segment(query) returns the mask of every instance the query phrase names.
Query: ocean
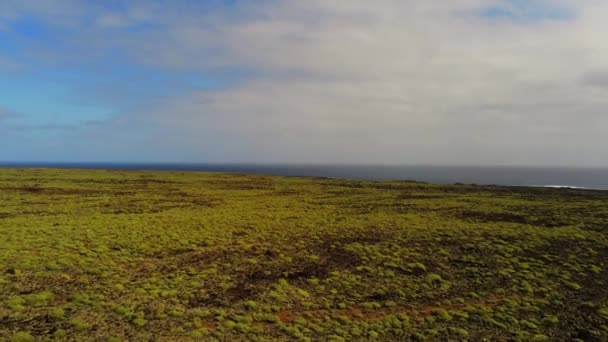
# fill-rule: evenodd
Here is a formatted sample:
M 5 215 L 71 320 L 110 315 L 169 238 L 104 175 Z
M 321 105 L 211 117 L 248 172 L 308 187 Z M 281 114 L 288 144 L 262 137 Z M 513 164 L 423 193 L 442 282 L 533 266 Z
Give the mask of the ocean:
M 556 167 L 472 166 L 443 166 L 349 165 L 302 165 L 210 164 L 167 164 L 91 163 L 39 163 L 25 162 L 23 163 L 0 163 L 3 167 L 47 167 L 146 170 L 175 171 L 202 171 L 265 174 L 272 175 L 319 177 L 365 180 L 406 180 L 445 184 L 453 184 L 457 183 L 487 185 L 566 187 L 608 190 L 608 168 L 566 168 Z

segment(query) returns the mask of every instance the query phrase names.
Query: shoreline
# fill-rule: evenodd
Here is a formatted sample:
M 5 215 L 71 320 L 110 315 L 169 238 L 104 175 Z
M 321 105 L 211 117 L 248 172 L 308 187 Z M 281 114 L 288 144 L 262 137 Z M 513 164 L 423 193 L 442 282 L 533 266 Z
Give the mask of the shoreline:
M 273 177 L 318 178 L 332 180 L 376 182 L 384 183 L 391 182 L 409 182 L 429 184 L 443 186 L 467 186 L 490 187 L 525 188 L 590 191 L 608 191 L 608 187 L 599 187 L 562 184 L 512 184 L 466 182 L 460 181 L 444 182 L 421 179 L 405 178 L 393 178 L 366 176 L 362 177 L 330 176 L 315 174 L 308 174 L 298 171 L 298 166 L 288 167 L 290 166 L 257 166 L 253 164 L 232 165 L 224 164 L 115 164 L 62 163 L 44 164 L 33 163 L 29 164 L 7 163 L 0 163 L 0 170 L 4 169 L 79 170 L 85 171 L 96 170 L 102 171 L 167 172 L 208 173 L 217 173 L 266 176 Z M 452 167 L 435 166 L 428 168 L 448 169 Z M 478 167 L 482 169 L 495 170 L 499 167 Z M 403 166 L 403 168 L 424 168 L 424 166 Z M 331 165 L 327 168 L 338 168 L 338 165 Z M 372 166 L 350 166 L 354 167 L 374 167 Z M 311 170 L 315 167 L 310 165 Z M 382 166 L 374 166 L 380 168 Z

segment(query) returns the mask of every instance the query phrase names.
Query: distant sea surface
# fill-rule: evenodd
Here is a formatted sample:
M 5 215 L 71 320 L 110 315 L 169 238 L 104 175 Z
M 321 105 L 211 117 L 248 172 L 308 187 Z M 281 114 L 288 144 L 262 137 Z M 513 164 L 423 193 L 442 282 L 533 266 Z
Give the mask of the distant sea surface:
M 547 167 L 515 167 L 509 166 L 501 167 L 445 166 L 409 166 L 335 165 L 269 165 L 239 164 L 135 164 L 113 163 L 0 163 L 3 167 L 49 167 L 140 170 L 181 171 L 202 171 L 265 174 L 272 175 L 320 177 L 366 180 L 409 180 L 445 184 L 463 183 L 467 184 L 525 186 L 568 187 L 608 190 L 608 168 L 569 168 Z

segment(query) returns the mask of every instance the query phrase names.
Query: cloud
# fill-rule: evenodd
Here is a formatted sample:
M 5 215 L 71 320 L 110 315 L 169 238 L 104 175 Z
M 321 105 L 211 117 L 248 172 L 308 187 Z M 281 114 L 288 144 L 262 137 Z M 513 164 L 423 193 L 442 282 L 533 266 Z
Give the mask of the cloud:
M 601 90 L 606 81 L 599 70 L 608 70 L 608 50 L 602 33 L 608 31 L 608 4 L 602 1 L 501 1 L 470 0 L 448 1 L 365 0 L 241 1 L 229 9 L 199 8 L 180 2 L 168 7 L 138 3 L 122 10 L 96 10 L 96 26 L 68 38 L 73 47 L 101 52 L 120 50 L 132 62 L 163 70 L 200 74 L 224 68 L 236 68 L 247 71 L 249 76 L 229 88 L 206 90 L 188 90 L 160 101 L 145 102 L 100 126 L 84 128 L 80 137 L 117 135 L 124 146 L 115 148 L 99 146 L 99 153 L 126 157 L 136 150 L 148 158 L 163 160 L 174 158 L 195 161 L 407 163 L 467 164 L 608 165 L 608 142 L 605 138 L 608 120 L 604 113 L 608 100 Z M 53 16 L 77 13 L 56 10 Z M 120 122 L 120 130 L 104 131 Z
M 16 112 L 9 109 L 4 108 L 0 107 L 0 121 L 17 118 L 21 116 L 20 114 Z
M 43 123 L 39 124 L 25 123 L 21 120 L 27 117 L 26 115 L 9 109 L 1 108 L 0 106 L 0 128 L 14 132 L 21 132 L 44 131 L 48 132 L 55 131 L 64 131 L 81 129 L 83 127 L 92 123 L 86 122 L 81 125 L 72 125 L 53 123 Z
M 591 87 L 604 88 L 608 89 L 608 69 L 606 70 L 596 70 L 586 73 L 582 78 L 582 83 Z
M 591 11 L 606 11 L 605 6 L 578 6 L 576 19 L 522 25 L 516 22 L 488 22 L 470 15 L 483 6 L 478 1 L 443 2 L 383 1 L 381 5 L 360 1 L 310 1 L 305 3 L 289 2 L 260 9 L 260 17 L 233 25 L 219 24 L 210 27 L 188 23 L 176 26 L 167 33 L 159 47 L 146 46 L 140 51 L 151 58 L 134 54 L 143 61 L 169 67 L 205 68 L 212 64 L 235 64 L 258 70 L 262 76 L 241 86 L 221 92 L 198 92 L 174 100 L 155 115 L 161 125 L 193 125 L 204 130 L 208 127 L 224 132 L 224 136 L 242 143 L 242 154 L 231 150 L 234 159 L 278 161 L 369 162 L 501 163 L 546 164 L 606 162 L 606 142 L 601 131 L 608 123 L 601 113 L 606 104 L 605 97 L 589 92 L 577 82 L 590 65 L 604 65 L 601 33 L 605 25 Z M 195 55 L 205 56 L 207 50 L 222 51 L 216 57 L 200 62 Z M 598 159 L 588 158 L 586 154 L 572 155 L 573 146 L 587 151 Z
M 0 135 L 7 136 L 14 130 L 15 125 L 14 120 L 21 118 L 21 114 L 11 110 L 4 108 L 0 107 Z M 0 143 L 3 141 L 0 139 Z
M 20 68 L 20 64 L 8 58 L 4 58 L 0 55 L 0 72 L 4 71 L 7 72 L 16 71 Z

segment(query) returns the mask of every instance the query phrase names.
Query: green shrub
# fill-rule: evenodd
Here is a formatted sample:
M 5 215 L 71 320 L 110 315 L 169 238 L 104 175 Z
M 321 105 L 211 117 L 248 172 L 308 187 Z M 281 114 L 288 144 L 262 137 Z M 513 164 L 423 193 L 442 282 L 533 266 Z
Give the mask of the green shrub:
M 548 315 L 543 318 L 543 322 L 550 324 L 555 324 L 559 323 L 559 321 L 558 317 L 552 315 Z
M 18 332 L 14 334 L 11 340 L 13 342 L 35 342 L 36 340 L 30 333 L 26 332 Z
M 302 297 L 306 298 L 310 297 L 310 296 L 309 292 L 306 291 L 302 289 L 297 289 L 296 291 L 297 295 L 301 296 Z
M 536 324 L 526 320 L 520 320 L 520 324 L 532 330 L 537 330 L 538 328 L 538 326 Z
M 223 324 L 224 326 L 225 327 L 229 329 L 234 329 L 236 327 L 237 323 L 231 320 L 225 320 Z
M 426 336 L 421 333 L 417 332 L 416 332 L 412 334 L 412 339 L 415 341 L 426 341 Z
M 23 305 L 27 302 L 22 297 L 17 296 L 9 298 L 8 303 L 8 307 L 12 310 L 17 312 L 21 312 L 25 310 L 27 308 Z
M 62 339 L 66 337 L 67 335 L 67 331 L 63 329 L 58 329 L 53 333 L 53 337 L 56 339 Z
M 86 330 L 90 328 L 90 325 L 86 322 L 81 319 L 77 318 L 72 318 L 74 319 L 70 320 L 70 325 L 77 331 L 82 331 Z
M 142 317 L 138 317 L 134 319 L 133 319 L 132 323 L 136 326 L 138 327 L 142 327 L 146 324 L 146 320 Z
M 565 282 L 565 285 L 571 289 L 578 291 L 578 290 L 582 289 L 582 286 L 577 283 L 573 282 Z
M 258 307 L 256 302 L 251 300 L 249 300 L 245 302 L 245 306 L 249 309 L 252 310 L 256 310 L 257 308 Z
M 89 295 L 85 294 L 75 294 L 73 300 L 77 303 L 86 304 L 88 305 L 93 303 Z
M 430 284 L 433 285 L 441 283 L 443 280 L 443 279 L 439 274 L 431 273 L 425 277 L 425 281 Z
M 423 263 L 417 262 L 413 263 L 408 263 L 407 266 L 413 271 L 422 273 L 427 271 L 427 270 L 426 266 Z
M 453 318 L 453 316 L 448 313 L 449 312 L 443 309 L 436 309 L 435 311 L 434 309 L 434 314 L 442 320 L 445 321 L 451 321 Z
M 50 317 L 57 319 L 60 319 L 65 317 L 65 310 L 61 308 L 56 308 L 52 309 L 50 313 L 49 312 Z
M 461 328 L 455 327 L 449 327 L 448 329 L 451 334 L 456 335 L 460 337 L 466 338 L 469 334 L 467 330 Z

